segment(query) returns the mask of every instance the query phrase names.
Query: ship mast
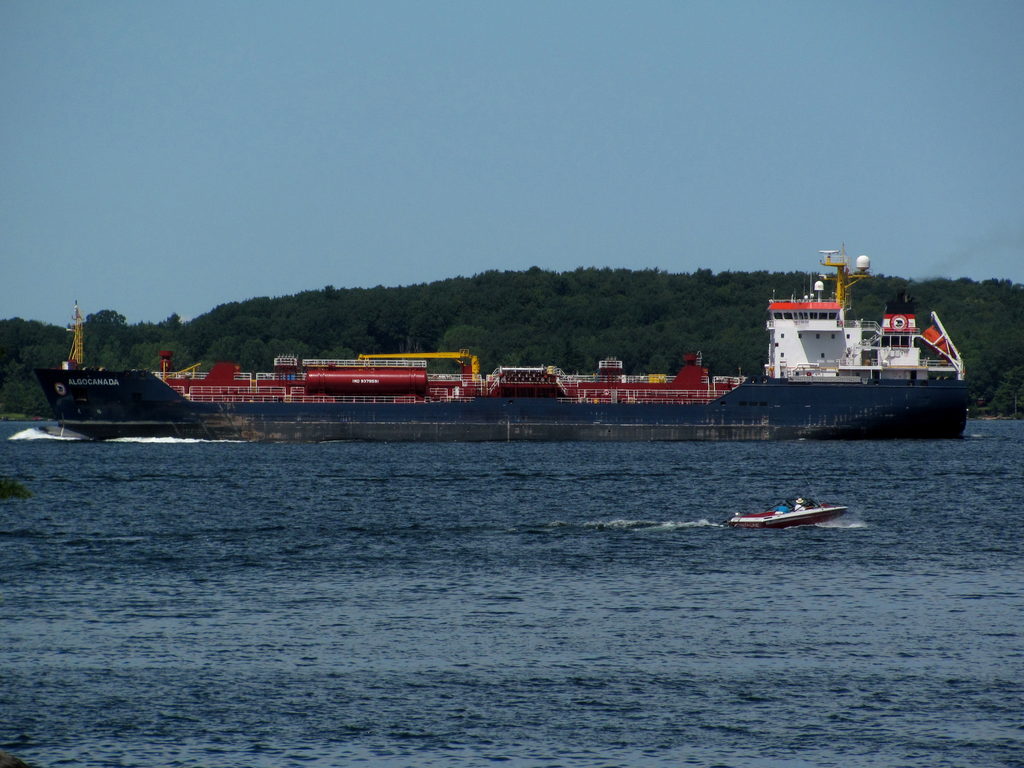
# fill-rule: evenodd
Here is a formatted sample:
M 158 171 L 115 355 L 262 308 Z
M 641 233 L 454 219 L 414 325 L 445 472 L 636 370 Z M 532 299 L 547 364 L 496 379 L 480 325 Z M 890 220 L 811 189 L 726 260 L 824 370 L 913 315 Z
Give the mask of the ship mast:
M 823 279 L 835 281 L 835 295 L 836 301 L 844 311 L 850 308 L 848 294 L 852 284 L 869 276 L 870 261 L 866 255 L 858 257 L 855 272 L 851 273 L 844 243 L 840 250 L 822 250 L 818 252 L 824 257 L 821 261 L 821 265 L 836 269 L 836 275 L 820 275 Z
M 76 369 L 82 366 L 84 361 L 84 321 L 76 300 L 72 319 L 73 325 L 67 330 L 74 333 L 73 340 L 67 363 L 68 369 Z

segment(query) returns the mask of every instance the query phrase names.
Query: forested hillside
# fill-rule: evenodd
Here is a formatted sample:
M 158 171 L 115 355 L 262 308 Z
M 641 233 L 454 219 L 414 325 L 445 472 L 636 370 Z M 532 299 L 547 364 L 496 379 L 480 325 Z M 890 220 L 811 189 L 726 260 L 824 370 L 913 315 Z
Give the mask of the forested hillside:
M 186 323 L 173 315 L 163 322 L 130 324 L 113 308 L 86 315 L 86 366 L 156 369 L 159 349 L 174 350 L 176 367 L 234 359 L 246 370 L 268 370 L 275 355 L 293 353 L 303 357 L 351 358 L 360 353 L 472 349 L 486 372 L 501 364 L 557 365 L 567 371 L 593 372 L 600 357 L 615 356 L 623 360 L 627 372 L 674 372 L 685 352 L 701 351 L 714 374 L 759 374 L 767 357 L 766 300 L 805 294 L 815 276 L 803 273 L 697 271 L 692 274 L 585 268 L 561 274 L 534 268 L 524 272 L 487 272 L 471 277 L 403 287 L 362 289 L 327 288 L 279 298 L 258 298 L 222 305 Z M 918 300 L 919 322 L 926 324 L 929 311 L 937 311 L 965 359 L 975 413 L 1013 414 L 1015 393 L 1024 414 L 1024 286 L 1007 281 L 933 280 L 910 283 L 902 278 L 879 276 L 854 286 L 854 316 L 879 322 L 886 301 L 905 288 Z M 69 354 L 70 337 L 65 328 L 15 318 L 0 321 L 0 413 L 48 414 L 31 369 L 56 365 Z

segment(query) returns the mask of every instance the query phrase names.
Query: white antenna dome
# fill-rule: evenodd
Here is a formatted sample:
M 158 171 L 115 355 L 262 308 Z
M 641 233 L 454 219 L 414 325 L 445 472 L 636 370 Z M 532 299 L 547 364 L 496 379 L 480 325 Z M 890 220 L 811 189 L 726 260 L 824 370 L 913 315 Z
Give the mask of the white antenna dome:
M 822 292 L 824 289 L 824 284 L 821 280 L 817 280 L 814 285 L 814 291 L 818 292 Z
M 870 268 L 870 259 L 867 255 L 863 255 L 858 256 L 856 260 L 856 267 L 859 272 L 867 272 Z

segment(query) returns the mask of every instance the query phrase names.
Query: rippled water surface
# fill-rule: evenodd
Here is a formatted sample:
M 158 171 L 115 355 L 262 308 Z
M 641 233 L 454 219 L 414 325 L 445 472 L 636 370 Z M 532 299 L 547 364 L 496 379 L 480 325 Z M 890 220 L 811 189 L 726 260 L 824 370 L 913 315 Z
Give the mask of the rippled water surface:
M 18 478 L 35 496 L 0 503 L 0 747 L 38 766 L 476 766 L 497 763 L 520 766 L 1024 766 L 1024 563 L 1020 511 L 1024 490 L 1024 423 L 971 421 L 963 441 L 627 444 L 277 445 L 189 442 L 83 443 L 42 439 L 22 424 L 0 424 L 0 474 Z M 851 513 L 833 524 L 776 531 L 735 530 L 720 525 L 726 517 L 795 493 L 849 505 Z

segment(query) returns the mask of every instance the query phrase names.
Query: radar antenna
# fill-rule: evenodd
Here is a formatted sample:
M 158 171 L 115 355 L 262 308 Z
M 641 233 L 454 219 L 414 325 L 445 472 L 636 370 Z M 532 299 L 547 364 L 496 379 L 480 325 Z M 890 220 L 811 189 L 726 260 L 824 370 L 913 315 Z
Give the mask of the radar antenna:
M 868 273 L 870 262 L 866 256 L 858 257 L 856 272 L 851 274 L 844 244 L 840 250 L 820 250 L 819 252 L 824 257 L 820 263 L 825 266 L 835 268 L 836 272 L 834 275 L 823 276 L 826 280 L 835 281 L 835 299 L 843 310 L 850 309 L 848 296 L 849 290 L 853 283 L 870 276 Z

